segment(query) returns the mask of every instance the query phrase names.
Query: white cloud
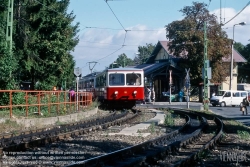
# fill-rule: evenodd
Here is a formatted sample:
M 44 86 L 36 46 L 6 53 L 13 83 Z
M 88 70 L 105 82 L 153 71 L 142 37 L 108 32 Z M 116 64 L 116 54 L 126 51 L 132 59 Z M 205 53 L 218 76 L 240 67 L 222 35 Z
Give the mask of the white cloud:
M 88 62 L 97 61 L 94 71 L 101 71 L 105 69 L 110 64 L 115 61 L 120 54 L 125 53 L 128 57 L 133 59 L 138 50 L 138 46 L 144 46 L 148 43 L 156 44 L 160 40 L 166 40 L 166 32 L 164 27 L 160 27 L 158 31 L 147 31 L 153 28 L 148 27 L 145 25 L 136 25 L 131 27 L 126 27 L 127 30 L 133 30 L 131 31 L 127 31 L 125 42 L 123 48 L 116 52 L 115 51 L 122 47 L 124 41 L 125 35 L 125 31 L 121 29 L 121 30 L 102 29 L 88 28 L 83 31 L 80 37 L 80 40 L 73 53 L 76 63 L 76 67 L 81 67 L 84 75 L 90 74 L 89 66 Z M 234 33 L 234 40 L 243 44 L 249 43 L 250 35 L 250 16 L 250 6 L 249 6 L 231 21 L 224 26 L 223 27 L 227 33 L 229 38 L 233 38 L 233 25 L 241 22 L 245 22 L 248 24 L 245 26 L 235 26 Z M 236 11 L 232 8 L 222 8 L 222 22 L 225 23 L 236 15 L 240 11 Z M 215 14 L 220 22 L 220 8 L 211 12 Z
M 125 53 L 129 58 L 133 59 L 135 56 L 135 54 L 138 50 L 138 46 L 144 46 L 148 43 L 156 44 L 160 40 L 166 40 L 166 34 L 164 28 L 160 28 L 156 30 L 151 29 L 144 25 L 136 25 L 136 26 L 125 28 L 132 31 L 127 31 L 127 35 L 125 32 L 124 30 L 97 29 L 85 29 L 85 30 L 80 37 L 80 40 L 73 53 L 77 68 L 78 67 L 82 67 L 83 75 L 90 74 L 89 66 L 88 62 L 96 61 L 98 62 L 93 70 L 97 71 L 101 71 L 105 69 L 110 64 L 115 61 L 120 54 Z M 114 52 L 120 48 L 122 49 L 118 50 L 120 51 Z M 121 48 L 123 44 L 126 45 L 122 48 Z M 124 40 L 125 38 L 125 43 L 124 44 Z
M 236 10 L 232 8 L 223 8 L 221 9 L 222 13 L 222 22 L 223 24 L 226 23 L 223 27 L 226 32 L 227 32 L 228 36 L 228 38 L 233 38 L 233 26 L 234 28 L 234 39 L 236 42 L 240 42 L 245 45 L 248 43 L 249 43 L 250 35 L 250 6 L 248 6 L 241 12 Z M 210 13 L 214 13 L 217 17 L 219 22 L 220 22 L 220 9 L 218 9 L 213 11 Z M 242 22 L 246 22 L 246 26 L 234 25 L 240 23 Z M 236 17 L 233 19 L 231 18 Z M 232 21 L 229 21 L 230 20 Z

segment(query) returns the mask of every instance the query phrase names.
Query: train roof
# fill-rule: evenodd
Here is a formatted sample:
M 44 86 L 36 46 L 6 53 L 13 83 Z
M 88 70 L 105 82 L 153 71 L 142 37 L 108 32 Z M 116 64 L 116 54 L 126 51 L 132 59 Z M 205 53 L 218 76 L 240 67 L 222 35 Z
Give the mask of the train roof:
M 107 71 L 144 71 L 142 69 L 130 67 L 126 67 L 124 68 L 117 68 L 107 69 Z
M 101 73 L 102 72 L 93 72 L 93 73 L 85 75 L 84 77 L 83 75 L 83 78 L 96 76 L 97 75 Z

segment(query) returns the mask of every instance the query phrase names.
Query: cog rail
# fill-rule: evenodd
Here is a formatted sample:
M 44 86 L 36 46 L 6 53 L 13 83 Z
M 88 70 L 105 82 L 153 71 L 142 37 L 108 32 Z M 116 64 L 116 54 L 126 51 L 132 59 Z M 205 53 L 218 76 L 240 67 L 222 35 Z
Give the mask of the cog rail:
M 191 129 L 191 131 L 195 131 L 202 127 L 206 124 L 206 121 L 204 120 L 200 117 L 200 120 L 196 120 L 196 118 L 192 118 L 192 114 L 188 114 L 180 112 L 177 113 L 183 115 L 186 119 L 186 123 L 180 128 L 179 129 L 165 135 L 152 140 L 147 141 L 143 143 L 133 146 L 129 147 L 103 155 L 99 156 L 72 164 L 67 166 L 67 167 L 76 166 L 97 166 L 101 165 L 106 166 L 130 166 L 134 164 L 137 164 L 144 161 L 149 153 L 151 157 L 152 152 L 156 155 L 164 149 L 167 149 L 163 147 L 168 143 L 172 143 L 173 149 L 176 144 L 176 143 L 170 141 L 173 141 L 180 137 L 182 133 L 188 132 L 188 134 Z M 116 162 L 110 162 L 113 161 L 116 160 Z
M 137 111 L 134 115 L 128 116 L 129 111 L 125 111 L 118 115 L 116 111 L 108 115 L 103 117 L 90 120 L 61 126 L 56 127 L 52 129 L 44 129 L 35 131 L 26 132 L 21 134 L 17 136 L 12 135 L 7 137 L 3 136 L 0 140 L 0 155 L 1 153 L 2 155 L 3 151 L 9 152 L 7 151 L 21 151 L 26 149 L 27 148 L 42 145 L 56 141 L 60 139 L 64 139 L 73 136 L 75 136 L 89 133 L 89 132 L 97 130 L 105 129 L 111 126 L 125 122 L 128 120 L 135 118 L 138 114 Z

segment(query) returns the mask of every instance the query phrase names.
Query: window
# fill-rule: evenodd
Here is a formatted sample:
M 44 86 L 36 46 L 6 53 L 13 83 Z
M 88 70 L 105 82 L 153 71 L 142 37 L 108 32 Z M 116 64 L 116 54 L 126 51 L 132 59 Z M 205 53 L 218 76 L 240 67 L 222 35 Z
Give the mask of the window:
M 242 92 L 241 95 L 241 97 L 246 97 L 247 95 L 247 93 L 246 92 Z
M 240 93 L 238 92 L 234 92 L 233 95 L 233 97 L 240 97 Z
M 219 92 L 215 95 L 218 96 L 223 96 L 225 92 L 226 91 L 217 91 Z
M 231 97 L 231 92 L 226 92 L 224 96 L 225 97 Z
M 116 74 L 109 74 L 109 85 L 114 86 L 116 86 L 125 85 L 125 81 L 124 74 L 114 73 Z
M 129 73 L 127 74 L 126 75 L 126 84 L 129 85 L 141 85 L 142 81 L 141 83 L 141 74 L 137 73 Z
M 96 78 L 96 87 L 101 87 L 105 86 L 106 82 L 106 74 L 103 74 L 97 77 Z

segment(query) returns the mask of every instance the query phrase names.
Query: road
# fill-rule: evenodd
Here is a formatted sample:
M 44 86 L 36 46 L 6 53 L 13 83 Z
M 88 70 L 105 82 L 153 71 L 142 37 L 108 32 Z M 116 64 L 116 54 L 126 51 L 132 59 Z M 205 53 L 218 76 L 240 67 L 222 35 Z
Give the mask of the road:
M 233 119 L 242 123 L 248 126 L 250 126 L 250 108 L 248 105 L 248 115 L 242 115 L 242 112 L 240 111 L 239 106 L 233 107 L 216 107 L 210 106 L 209 109 L 212 112 L 218 115 L 220 115 L 226 118 L 233 118 Z M 187 102 L 173 102 L 170 104 L 167 102 L 156 102 L 154 103 L 141 105 L 137 105 L 137 107 L 146 108 L 166 108 L 170 107 L 179 108 L 187 108 Z M 202 107 L 201 108 L 201 103 L 196 103 L 190 102 L 188 107 L 196 110 L 200 110 Z

